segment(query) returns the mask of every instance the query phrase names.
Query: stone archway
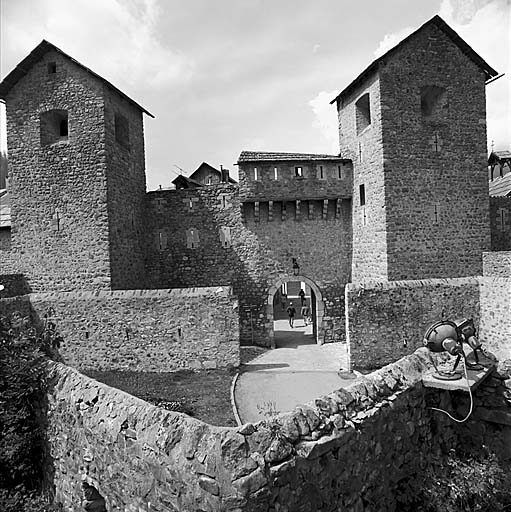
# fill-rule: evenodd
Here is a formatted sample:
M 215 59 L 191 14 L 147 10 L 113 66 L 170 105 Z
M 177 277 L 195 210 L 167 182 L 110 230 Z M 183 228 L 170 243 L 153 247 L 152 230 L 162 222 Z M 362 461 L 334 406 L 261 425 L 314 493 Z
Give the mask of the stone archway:
M 302 275 L 280 277 L 273 286 L 269 287 L 266 308 L 266 315 L 268 324 L 272 326 L 269 335 L 271 344 L 271 348 L 275 348 L 275 342 L 273 326 L 274 316 L 274 307 L 273 303 L 275 294 L 277 291 L 284 283 L 300 281 L 308 285 L 314 293 L 315 299 L 315 305 L 311 304 L 312 308 L 315 313 L 315 329 L 314 336 L 317 344 L 322 344 L 322 340 L 320 333 L 322 329 L 322 325 L 325 308 L 321 292 L 316 283 L 307 277 Z

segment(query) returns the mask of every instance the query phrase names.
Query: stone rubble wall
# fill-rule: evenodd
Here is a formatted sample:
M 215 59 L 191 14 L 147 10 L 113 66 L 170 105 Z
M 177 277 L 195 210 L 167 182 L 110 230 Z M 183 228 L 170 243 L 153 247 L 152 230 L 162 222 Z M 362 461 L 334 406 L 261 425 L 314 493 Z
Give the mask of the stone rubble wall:
M 0 315 L 7 315 L 17 310 L 37 323 L 43 322 L 46 314 L 54 322 L 63 338 L 59 353 L 65 363 L 80 370 L 131 370 L 151 372 L 166 372 L 179 369 L 202 369 L 239 366 L 239 327 L 237 301 L 229 287 L 178 290 L 146 290 L 81 292 L 34 294 L 0 300 Z
M 84 480 L 97 489 L 106 501 L 108 510 L 167 511 L 199 510 L 204 511 L 328 511 L 334 505 L 347 511 L 364 510 L 392 510 L 395 505 L 395 492 L 398 482 L 428 464 L 428 453 L 437 446 L 441 436 L 432 436 L 431 412 L 425 409 L 425 398 L 420 386 L 421 375 L 431 365 L 424 348 L 414 354 L 363 378 L 346 389 L 340 389 L 309 404 L 267 421 L 234 428 L 213 427 L 182 414 L 163 410 L 125 393 L 88 378 L 61 363 L 50 363 L 51 387 L 48 406 L 48 439 L 52 456 L 56 502 L 61 503 L 66 511 L 77 510 L 80 499 L 80 481 Z
M 500 359 L 511 359 L 511 277 L 482 277 L 480 280 L 480 321 L 479 334 L 482 341 L 486 347 Z
M 490 220 L 491 242 L 491 251 L 511 251 L 511 197 L 499 197 L 490 197 Z
M 423 336 L 431 324 L 442 319 L 473 318 L 477 326 L 479 322 L 479 282 L 477 278 L 454 278 L 452 279 L 433 279 L 355 284 L 351 283 L 346 286 L 345 292 L 347 341 L 349 346 L 352 369 L 367 369 L 380 367 L 412 352 L 422 345 Z
M 504 277 L 511 278 L 511 251 L 492 251 L 492 252 L 483 252 L 483 276 L 488 277 Z

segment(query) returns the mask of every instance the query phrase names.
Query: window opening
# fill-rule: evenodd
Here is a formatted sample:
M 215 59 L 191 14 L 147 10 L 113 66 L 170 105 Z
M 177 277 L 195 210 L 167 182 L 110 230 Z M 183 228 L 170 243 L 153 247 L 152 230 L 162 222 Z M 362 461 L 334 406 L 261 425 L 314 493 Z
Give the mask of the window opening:
M 421 113 L 425 119 L 437 118 L 445 113 L 448 106 L 447 101 L 447 97 L 445 88 L 433 85 L 426 86 L 421 89 Z
M 194 249 L 198 247 L 199 243 L 199 237 L 198 230 L 194 228 L 191 228 L 187 230 L 187 248 Z
M 357 134 L 361 133 L 361 132 L 371 124 L 370 101 L 369 93 L 365 93 L 364 95 L 359 98 L 355 104 L 356 110 L 356 122 Z
M 278 180 L 278 168 L 276 167 L 274 167 L 274 179 L 277 180 Z
M 230 227 L 221 227 L 219 231 L 220 231 L 220 240 L 223 248 L 230 248 L 231 246 L 231 236 Z
M 212 185 L 212 178 L 210 174 L 207 178 L 207 185 Z
M 343 173 L 342 166 L 339 165 L 338 168 L 338 179 L 343 179 Z
M 68 126 L 68 110 L 51 110 L 40 114 L 40 141 L 42 146 L 53 144 L 57 142 L 68 140 L 69 127 Z
M 301 167 L 295 167 L 295 177 L 303 177 L 303 168 Z
M 259 180 L 258 168 L 256 167 L 254 167 L 254 180 Z
M 321 180 L 325 179 L 324 178 L 324 171 L 323 166 L 320 165 L 318 171 L 318 178 Z
M 129 123 L 126 117 L 116 112 L 115 117 L 115 141 L 125 148 L 129 150 Z
M 365 187 L 364 183 L 359 186 L 360 207 L 361 206 L 365 206 L 366 202 Z
M 49 62 L 48 65 L 47 70 L 48 68 L 48 74 L 55 74 L 56 72 L 57 67 L 55 62 Z

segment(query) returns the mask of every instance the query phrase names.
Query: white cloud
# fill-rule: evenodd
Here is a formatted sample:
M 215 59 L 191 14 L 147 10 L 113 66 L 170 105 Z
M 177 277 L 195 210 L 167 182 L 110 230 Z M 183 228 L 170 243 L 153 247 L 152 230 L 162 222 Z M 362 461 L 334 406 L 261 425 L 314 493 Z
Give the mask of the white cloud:
M 330 152 L 333 154 L 339 154 L 338 133 L 338 125 L 336 108 L 329 102 L 338 95 L 338 91 L 333 91 L 329 92 L 325 91 L 321 91 L 311 100 L 308 103 L 312 109 L 314 116 L 313 127 L 318 128 L 330 146 Z
M 377 48 L 374 52 L 375 57 L 378 58 L 384 54 L 413 32 L 416 29 L 412 27 L 406 27 L 394 33 L 386 34 L 383 39 L 379 44 Z
M 4 41 L 15 42 L 10 56 L 14 54 L 15 62 L 9 62 L 11 68 L 43 39 L 48 40 L 86 66 L 116 84 L 122 83 L 124 88 L 135 89 L 143 86 L 158 89 L 187 80 L 193 71 L 193 64 L 187 57 L 163 45 L 156 35 L 160 10 L 156 0 L 58 0 L 40 0 L 35 6 L 30 2 L 22 2 L 15 8 L 14 3 L 4 6 Z

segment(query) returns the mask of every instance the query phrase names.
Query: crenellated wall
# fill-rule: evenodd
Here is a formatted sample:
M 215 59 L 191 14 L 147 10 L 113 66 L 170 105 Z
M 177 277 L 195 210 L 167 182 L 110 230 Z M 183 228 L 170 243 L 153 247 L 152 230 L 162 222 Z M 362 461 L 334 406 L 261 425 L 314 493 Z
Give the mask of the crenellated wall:
M 47 318 L 55 324 L 63 340 L 58 352 L 65 363 L 80 370 L 133 370 L 145 372 L 166 372 L 179 369 L 203 369 L 239 366 L 239 331 L 237 301 L 229 287 L 170 290 L 144 290 L 80 292 L 34 294 L 0 300 L 0 312 L 2 316 L 17 311 L 30 318 L 35 323 L 41 323 Z
M 343 312 L 344 286 L 350 279 L 351 253 L 351 203 L 348 199 L 337 203 L 330 201 L 325 211 L 322 200 L 313 202 L 311 211 L 305 203 L 302 214 L 297 213 L 293 201 L 287 202 L 287 216 L 281 214 L 281 204 L 275 205 L 273 216 L 269 214 L 268 205 L 262 206 L 256 220 L 253 205 L 247 206 L 239 202 L 238 186 L 220 184 L 193 189 L 149 192 L 146 203 L 146 266 L 148 286 L 152 288 L 231 285 L 240 302 L 240 335 L 242 343 L 269 345 L 273 328 L 273 317 L 268 310 L 268 292 L 279 281 L 293 280 L 292 258 L 296 258 L 300 266 L 300 274 L 316 284 L 324 298 L 325 325 L 319 325 L 318 336 L 321 340 L 332 341 L 334 323 L 339 331 L 344 332 Z M 224 229 L 228 231 L 227 240 Z
M 442 458 L 461 441 L 467 449 L 482 442 L 484 435 L 494 447 L 500 447 L 499 456 L 511 455 L 507 441 L 511 428 L 510 399 L 504 392 L 510 383 L 509 374 L 498 374 L 476 397 L 478 415 L 470 420 L 466 430 L 427 407 L 453 401 L 453 412 L 466 401 L 466 395 L 422 388 L 421 378 L 432 366 L 424 348 L 397 362 L 363 377 L 346 389 L 339 389 L 291 412 L 256 424 L 248 424 L 235 428 L 212 427 L 179 413 L 169 412 L 93 380 L 62 364 L 49 363 L 51 386 L 48 401 L 48 439 L 51 456 L 49 472 L 54 474 L 54 499 L 67 512 L 78 510 L 82 498 L 80 482 L 85 481 L 105 499 L 108 510 L 166 511 L 240 511 L 325 512 L 337 509 L 349 512 L 392 510 L 415 496 L 413 486 L 436 461 L 442 463 Z M 499 406 L 499 416 L 492 410 Z M 488 421 L 498 421 L 494 427 Z

